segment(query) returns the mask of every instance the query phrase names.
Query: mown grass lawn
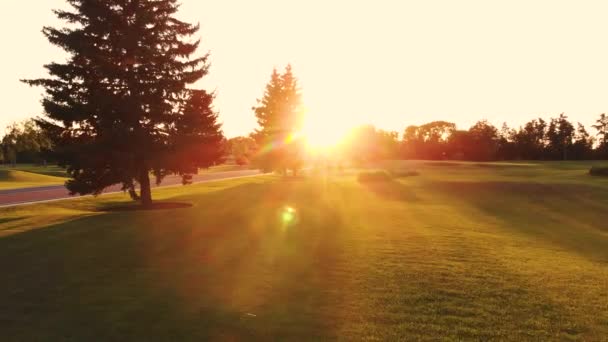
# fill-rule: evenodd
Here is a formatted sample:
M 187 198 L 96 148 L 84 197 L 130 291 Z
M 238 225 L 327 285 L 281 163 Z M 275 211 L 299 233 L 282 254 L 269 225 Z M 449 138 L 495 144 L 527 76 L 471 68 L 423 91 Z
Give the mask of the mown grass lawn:
M 37 172 L 27 171 L 20 169 L 11 169 L 3 167 L 4 168 L 0 168 L 0 190 L 7 190 L 14 189 L 35 187 L 57 185 L 63 184 L 67 179 L 62 176 L 56 176 Z
M 608 180 L 588 176 L 589 163 L 456 164 L 416 162 L 386 164 L 390 168 L 415 168 L 421 175 L 382 182 L 358 183 L 355 173 L 310 176 L 296 179 L 266 176 L 155 190 L 158 199 L 193 203 L 191 208 L 133 212 L 105 212 L 99 210 L 123 203 L 127 196 L 112 195 L 0 210 L 0 341 L 53 340 L 312 340 L 325 339 L 358 340 L 604 340 L 608 334 Z
M 0 165 L 0 190 L 7 190 L 56 185 L 60 185 L 64 184 L 68 176 L 66 170 L 56 165 L 46 165 L 48 166 L 29 164 L 18 164 L 14 167 L 7 164 L 5 165 Z M 199 173 L 210 173 L 231 171 L 246 170 L 251 169 L 247 166 L 226 164 L 215 166 L 206 169 L 201 169 Z

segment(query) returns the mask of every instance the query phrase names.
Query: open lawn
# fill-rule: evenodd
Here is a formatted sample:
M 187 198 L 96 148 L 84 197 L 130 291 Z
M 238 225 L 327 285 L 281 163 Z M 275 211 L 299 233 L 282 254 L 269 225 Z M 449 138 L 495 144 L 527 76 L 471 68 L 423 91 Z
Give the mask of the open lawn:
M 0 168 L 0 190 L 5 190 L 14 189 L 35 187 L 57 185 L 63 184 L 66 180 L 66 178 L 37 173 L 15 169 Z
M 7 165 L 0 165 L 0 190 L 5 190 L 55 185 L 61 185 L 65 183 L 67 175 L 66 170 L 55 165 L 51 165 L 45 166 L 29 164 L 18 164 L 14 167 Z M 222 165 L 214 166 L 207 169 L 201 169 L 198 173 L 210 173 L 230 171 L 247 170 L 251 167 L 245 166 L 224 164 Z
M 127 201 L 127 195 L 116 194 L 0 210 L 0 341 L 183 340 L 317 340 L 321 339 L 362 340 L 605 340 L 608 335 L 608 178 L 590 177 L 587 172 L 592 163 L 464 163 L 390 162 L 383 166 L 389 169 L 415 169 L 420 175 L 360 184 L 355 171 L 340 175 L 314 174 L 299 178 L 265 176 L 154 190 L 156 199 L 193 203 L 189 208 L 152 211 L 102 211 Z

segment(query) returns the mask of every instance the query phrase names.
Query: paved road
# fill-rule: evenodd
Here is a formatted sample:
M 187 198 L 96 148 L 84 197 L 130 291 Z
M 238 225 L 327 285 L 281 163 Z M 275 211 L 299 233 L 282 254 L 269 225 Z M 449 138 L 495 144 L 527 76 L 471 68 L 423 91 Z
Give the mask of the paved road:
M 5 207 L 28 204 L 32 203 L 50 201 L 75 197 L 79 196 L 70 196 L 66 188 L 61 184 L 56 186 L 49 186 L 8 190 L 0 190 L 0 207 Z M 193 182 L 196 183 L 218 180 L 251 176 L 261 174 L 258 170 L 239 170 L 237 171 L 230 171 L 210 173 L 206 173 L 193 176 Z M 181 177 L 177 176 L 168 176 L 163 181 L 160 187 L 175 185 L 181 184 Z M 103 193 L 108 193 L 121 191 L 119 185 L 106 188 Z M 154 183 L 152 186 L 157 187 Z

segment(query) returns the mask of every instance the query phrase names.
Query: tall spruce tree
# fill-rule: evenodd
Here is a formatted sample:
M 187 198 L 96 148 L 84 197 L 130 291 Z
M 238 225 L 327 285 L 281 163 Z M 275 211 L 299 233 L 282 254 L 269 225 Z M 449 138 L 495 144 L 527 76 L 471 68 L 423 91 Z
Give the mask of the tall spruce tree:
M 295 176 L 302 164 L 302 140 L 297 138 L 297 133 L 301 130 L 303 117 L 302 98 L 296 78 L 293 74 L 291 66 L 289 64 L 281 74 L 274 69 L 266 88 L 263 98 L 257 100 L 258 104 L 253 109 L 260 128 L 254 135 L 260 147 L 260 154 L 257 158 L 257 163 L 265 170 L 281 171 L 284 175 L 290 168 Z
M 591 126 L 597 131 L 597 136 L 599 141 L 599 145 L 597 149 L 598 157 L 602 159 L 608 158 L 608 116 L 603 112 L 597 120 L 595 124 Z
M 208 74 L 207 56 L 193 57 L 200 41 L 190 39 L 200 27 L 177 20 L 175 16 L 179 6 L 176 0 L 68 0 L 72 10 L 58 10 L 54 13 L 67 24 L 61 28 L 44 27 L 43 32 L 49 42 L 65 50 L 69 55 L 67 62 L 46 64 L 50 77 L 23 81 L 34 86 L 43 86 L 47 92 L 43 102 L 46 117 L 39 119 L 39 124 L 52 134 L 59 163 L 66 167 L 71 178 L 66 184 L 71 193 L 98 194 L 109 185 L 122 184 L 123 189 L 135 194 L 135 184 L 139 182 L 141 203 L 148 206 L 152 201 L 149 174 L 154 173 L 158 184 L 167 174 L 180 174 L 186 184 L 199 167 L 207 167 L 219 160 L 222 133 L 212 106 L 213 95 L 201 90 L 191 90 L 186 87 Z

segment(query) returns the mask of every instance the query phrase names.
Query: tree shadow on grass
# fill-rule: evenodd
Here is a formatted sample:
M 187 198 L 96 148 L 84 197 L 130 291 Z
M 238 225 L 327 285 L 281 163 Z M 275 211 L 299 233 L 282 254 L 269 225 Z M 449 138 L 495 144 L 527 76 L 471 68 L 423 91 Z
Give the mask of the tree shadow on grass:
M 412 188 L 401 182 L 391 179 L 392 180 L 363 182 L 359 182 L 364 188 L 378 196 L 384 199 L 395 201 L 414 202 L 420 200 L 416 194 L 412 189 Z
M 546 241 L 579 254 L 596 261 L 608 262 L 608 198 L 608 191 L 600 188 L 585 185 L 528 183 L 518 182 L 435 182 L 428 185 L 434 192 L 448 195 L 502 221 L 511 230 Z
M 318 308 L 327 306 L 327 295 L 321 272 L 332 264 L 333 230 L 321 229 L 332 223 L 330 213 L 316 218 L 321 222 L 314 227 L 293 227 L 287 233 L 270 208 L 278 207 L 287 201 L 302 209 L 302 215 L 315 213 L 315 208 L 306 208 L 311 199 L 298 197 L 295 186 L 306 187 L 296 182 L 270 182 L 270 184 L 246 184 L 214 192 L 175 196 L 176 200 L 194 201 L 198 206 L 178 210 L 103 213 L 0 238 L 0 274 L 4 274 L 0 286 L 0 338 L 6 340 L 268 340 L 299 338 L 329 338 L 331 334 L 327 327 L 330 321 Z
M 138 211 L 161 210 L 180 209 L 192 207 L 192 203 L 178 202 L 156 201 L 151 204 L 152 205 L 143 206 L 138 203 L 132 203 L 124 205 L 116 205 L 104 206 L 100 211 L 112 212 L 121 211 Z
M 8 223 L 25 219 L 26 217 L 24 216 L 20 216 L 22 217 L 14 217 L 0 218 L 0 224 Z

